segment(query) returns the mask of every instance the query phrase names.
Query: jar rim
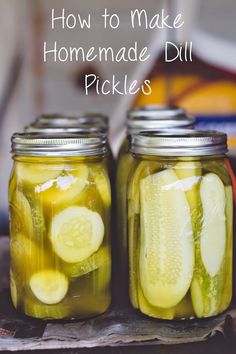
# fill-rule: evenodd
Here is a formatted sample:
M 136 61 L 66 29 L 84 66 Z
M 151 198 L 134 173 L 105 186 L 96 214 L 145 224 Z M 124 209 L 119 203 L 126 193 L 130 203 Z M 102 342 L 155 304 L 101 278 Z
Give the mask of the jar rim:
M 158 129 L 175 128 L 185 128 L 183 127 L 189 128 L 193 127 L 195 123 L 195 118 L 187 114 L 186 110 L 180 107 L 175 106 L 159 105 L 148 105 L 144 106 L 138 106 L 128 111 L 127 118 L 128 131 L 131 133 L 135 131 Z
M 51 125 L 53 126 L 45 125 L 41 125 L 33 123 L 28 125 L 24 127 L 24 132 L 29 133 L 41 134 L 45 134 L 49 135 L 52 134 L 57 134 L 66 133 L 64 134 L 71 133 L 79 133 L 77 134 L 84 133 L 89 133 L 87 134 L 94 133 L 100 133 L 106 135 L 107 131 L 107 129 L 102 126 L 97 126 L 89 124 L 80 124 L 73 126 L 74 125 L 68 126 L 61 126 Z
M 44 126 L 56 126 L 65 127 L 74 126 L 78 124 L 85 125 L 94 125 L 102 127 L 105 129 L 108 129 L 109 119 L 107 116 L 100 113 L 96 113 L 84 112 L 86 113 L 70 114 L 63 114 L 59 113 L 59 114 L 55 113 L 49 114 L 43 114 L 39 116 L 36 118 L 34 123 L 35 125 Z
M 135 154 L 167 156 L 200 156 L 221 155 L 228 152 L 227 143 L 227 135 L 224 133 L 216 131 L 209 131 L 185 129 L 168 129 L 170 130 L 149 131 L 141 132 L 138 134 L 131 136 L 131 144 L 130 151 Z
M 70 156 L 89 156 L 104 155 L 106 152 L 106 137 L 101 134 L 89 134 L 85 133 L 75 134 L 57 134 L 49 135 L 45 134 L 25 133 L 17 133 L 12 136 L 12 155 L 31 156 L 47 156 L 51 157 Z

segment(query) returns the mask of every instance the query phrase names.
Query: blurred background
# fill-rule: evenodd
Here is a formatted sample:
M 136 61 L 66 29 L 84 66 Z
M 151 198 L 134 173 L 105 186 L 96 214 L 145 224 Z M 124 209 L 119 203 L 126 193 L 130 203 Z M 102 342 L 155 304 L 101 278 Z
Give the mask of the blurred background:
M 213 128 L 229 132 L 231 154 L 235 153 L 236 143 L 236 0 L 128 0 L 124 1 L 106 0 L 0 0 L 0 152 L 0 234 L 7 234 L 8 228 L 7 185 L 12 164 L 10 153 L 10 137 L 15 131 L 20 131 L 40 113 L 65 112 L 98 111 L 109 115 L 110 119 L 111 136 L 114 152 L 117 152 L 124 130 L 126 110 L 133 105 L 159 103 L 171 103 L 185 107 L 189 112 L 197 116 L 198 128 Z M 60 45 L 90 47 L 94 45 L 119 47 L 132 45 L 136 39 L 140 43 L 140 47 L 148 45 L 151 53 L 151 59 L 142 64 L 126 63 L 105 63 L 95 62 L 91 64 L 43 62 L 43 42 L 53 43 L 56 39 Z M 136 96 L 97 96 L 96 93 L 85 96 L 84 89 L 82 84 L 84 75 L 93 72 L 105 80 L 110 78 L 113 73 L 120 79 L 126 72 L 131 78 L 143 82 L 147 77 L 151 80 L 152 94 L 148 96 L 140 94 Z M 68 12 L 77 13 L 85 16 L 91 13 L 94 19 L 98 19 L 105 7 L 119 14 L 121 21 L 120 31 L 104 31 L 101 21 L 95 21 L 95 26 L 89 31 L 50 29 L 51 8 L 60 11 L 64 7 Z M 136 8 L 146 10 L 150 17 L 164 9 L 173 16 L 179 13 L 183 14 L 185 25 L 178 31 L 163 30 L 149 31 L 138 29 L 130 31 L 129 22 L 129 11 Z M 178 60 L 165 64 L 163 50 L 166 39 L 178 44 L 188 41 L 193 41 L 193 61 L 185 63 Z

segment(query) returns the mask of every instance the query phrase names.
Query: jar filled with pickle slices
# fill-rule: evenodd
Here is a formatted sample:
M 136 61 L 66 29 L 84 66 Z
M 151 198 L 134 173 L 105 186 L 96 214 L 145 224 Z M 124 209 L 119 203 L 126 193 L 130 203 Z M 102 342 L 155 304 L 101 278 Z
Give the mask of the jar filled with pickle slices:
M 216 132 L 187 130 L 178 130 L 170 132 L 144 132 L 132 137 L 131 151 L 133 155 L 133 161 L 128 190 L 128 229 L 129 251 L 129 282 L 130 298 L 132 305 L 143 313 L 152 317 L 163 319 L 188 319 L 214 316 L 229 308 L 232 296 L 232 289 L 233 195 L 230 177 L 226 166 L 227 138 L 225 134 Z
M 187 115 L 186 111 L 181 108 L 173 106 L 149 105 L 147 106 L 137 107 L 129 111 L 127 117 L 127 135 L 121 147 L 117 164 L 116 187 L 117 220 L 118 235 L 117 240 L 119 251 L 120 266 L 121 272 L 125 276 L 128 265 L 127 236 L 127 183 L 133 159 L 129 151 L 129 141 L 128 137 L 141 131 L 149 131 L 155 129 L 182 128 L 192 128 L 195 121 L 193 117 Z M 128 279 L 124 279 L 124 290 L 128 285 Z M 127 296 L 124 293 L 124 297 L 128 297 L 128 291 Z
M 107 168 L 105 161 L 106 150 L 104 138 L 98 135 L 51 135 L 24 134 L 15 134 L 12 139 L 12 148 L 14 163 L 9 186 L 10 226 L 10 280 L 12 301 L 16 309 L 31 317 L 46 319 L 79 319 L 91 317 L 102 313 L 108 309 L 111 299 L 110 289 L 111 271 L 110 230 L 110 214 L 111 196 L 110 185 Z

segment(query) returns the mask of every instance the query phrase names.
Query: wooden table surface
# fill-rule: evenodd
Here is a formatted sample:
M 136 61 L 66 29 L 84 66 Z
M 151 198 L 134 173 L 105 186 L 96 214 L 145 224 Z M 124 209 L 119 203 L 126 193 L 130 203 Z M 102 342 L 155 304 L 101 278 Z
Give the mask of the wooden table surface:
M 10 299 L 8 275 L 9 259 L 9 243 L 7 237 L 0 237 L 0 272 L 1 276 L 0 287 L 0 352 L 16 351 L 20 353 L 26 352 L 61 353 L 104 353 L 127 353 L 188 354 L 236 354 L 236 307 L 232 306 L 230 310 L 218 317 L 202 320 L 180 321 L 161 321 L 148 318 L 129 308 L 125 309 L 114 306 L 104 315 L 85 321 L 46 321 L 36 320 L 19 314 L 14 310 Z

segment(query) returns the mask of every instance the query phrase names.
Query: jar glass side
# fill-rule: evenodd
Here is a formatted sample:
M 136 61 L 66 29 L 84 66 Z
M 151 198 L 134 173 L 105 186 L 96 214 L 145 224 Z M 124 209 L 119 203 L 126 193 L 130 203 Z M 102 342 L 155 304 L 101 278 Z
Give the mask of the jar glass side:
M 23 157 L 16 156 L 14 160 L 14 165 L 9 187 L 11 268 L 10 272 L 12 301 L 17 309 L 29 316 L 46 319 L 74 319 L 90 317 L 102 313 L 109 307 L 111 299 L 110 290 L 111 266 L 110 235 L 110 219 L 111 189 L 105 160 L 98 157 L 49 158 Z
M 135 155 L 137 164 L 130 179 L 128 189 L 128 221 L 129 259 L 129 281 L 130 299 L 133 307 L 138 308 L 144 313 L 150 316 L 163 319 L 180 319 L 213 316 L 223 311 L 229 306 L 232 295 L 232 234 L 233 206 L 231 182 L 223 156 L 186 158 L 163 158 Z
M 128 251 L 127 228 L 127 188 L 129 175 L 132 168 L 133 160 L 134 162 L 132 155 L 129 151 L 129 142 L 127 137 L 123 143 L 121 147 L 117 162 L 116 183 L 116 200 L 117 234 L 117 244 L 118 254 L 117 267 L 123 276 L 122 279 L 122 284 L 121 288 L 123 289 L 122 301 L 127 302 L 128 298 L 128 277 L 127 273 L 128 265 Z M 121 296 L 120 299 L 121 302 Z

